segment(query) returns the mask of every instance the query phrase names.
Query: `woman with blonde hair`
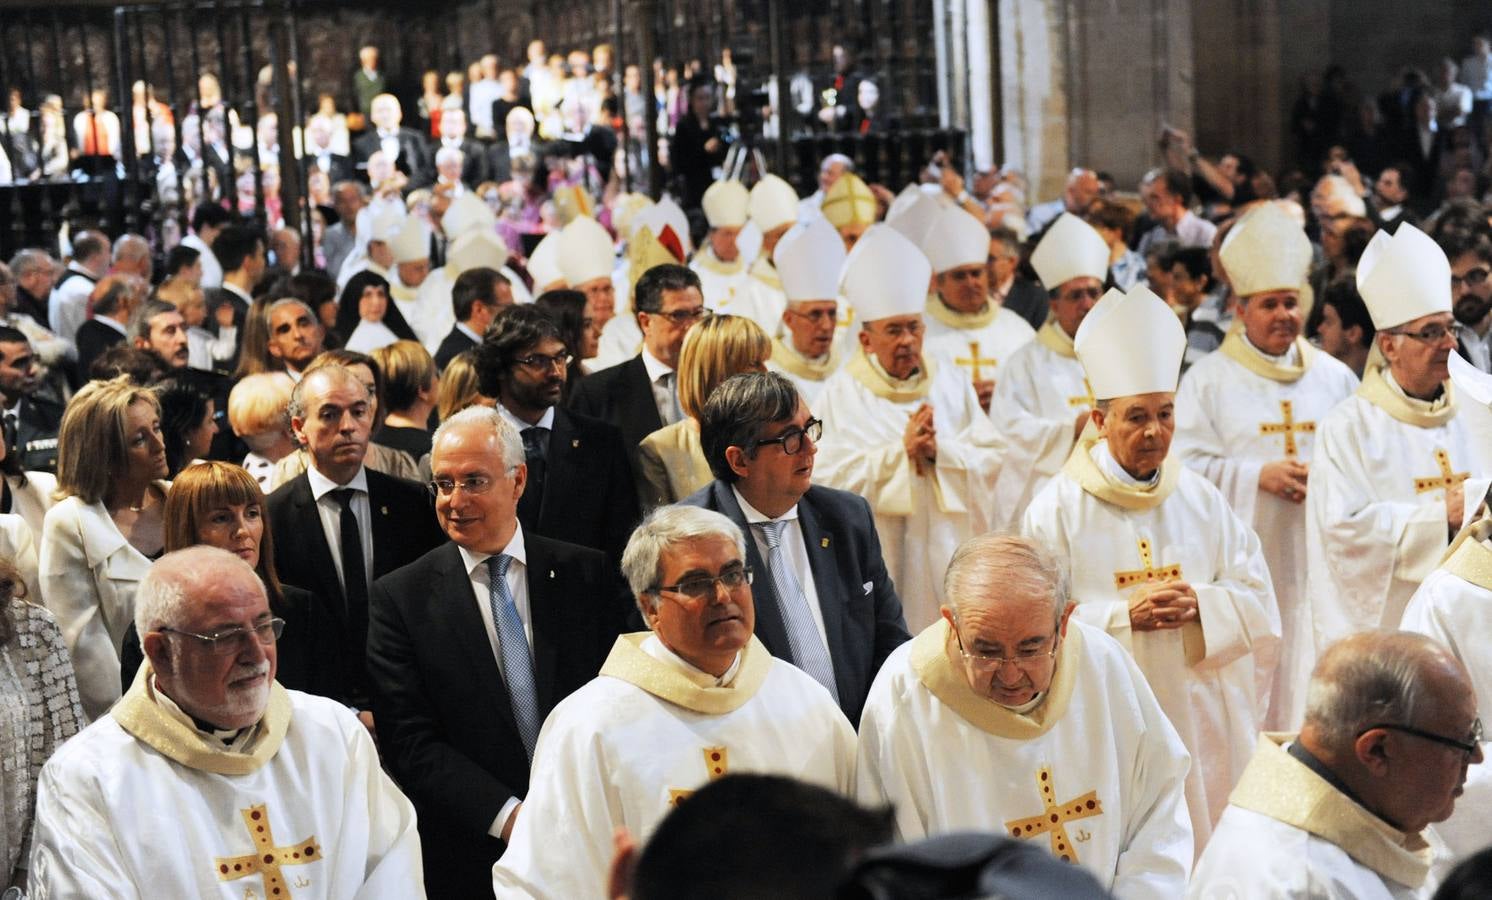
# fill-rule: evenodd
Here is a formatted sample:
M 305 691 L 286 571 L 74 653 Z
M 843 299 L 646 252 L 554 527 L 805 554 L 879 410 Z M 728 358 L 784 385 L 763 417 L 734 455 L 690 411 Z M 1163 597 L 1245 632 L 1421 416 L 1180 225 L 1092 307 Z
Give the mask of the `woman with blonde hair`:
M 710 393 L 730 376 L 748 371 L 763 372 L 771 351 L 770 338 L 749 317 L 718 315 L 706 318 L 690 330 L 684 340 L 677 369 L 678 399 L 684 418 L 647 436 L 640 443 L 639 465 L 640 471 L 639 496 L 644 513 L 657 507 L 678 502 L 714 479 L 700 444 L 698 419 Z
M 431 451 L 430 417 L 437 404 L 440 378 L 434 360 L 426 349 L 417 341 L 401 340 L 373 351 L 372 356 L 382 371 L 384 384 L 383 400 L 388 411 L 384 423 L 371 435 L 374 443 L 407 453 L 416 461 Z
M 123 376 L 111 380 L 91 382 L 78 392 L 66 408 L 58 434 L 58 502 L 45 516 L 39 557 L 41 590 L 59 623 L 72 657 L 85 712 L 92 718 L 100 717 L 121 694 L 119 654 L 123 638 L 134 613 L 134 594 L 140 580 L 164 548 L 164 506 L 169 486 L 159 404 L 154 393 Z
M 253 567 L 264 585 L 271 613 L 286 622 L 276 642 L 278 658 L 276 680 L 285 687 L 342 700 L 348 695 L 340 654 L 339 624 L 330 607 L 309 591 L 280 582 L 274 563 L 274 539 L 269 526 L 266 498 L 255 479 L 240 466 L 213 460 L 187 467 L 173 483 L 165 505 L 165 548 L 167 553 L 204 543 L 237 554 Z M 138 634 L 131 629 L 124 642 L 121 677 L 124 682 L 132 681 L 143 660 Z
M 247 376 L 236 383 L 229 394 L 227 411 L 230 427 L 250 450 L 240 465 L 264 488 L 276 462 L 295 451 L 296 445 L 289 427 L 288 408 L 294 384 L 289 375 L 283 372 L 267 372 Z
M 475 365 L 475 350 L 467 350 L 454 357 L 441 374 L 437 398 L 437 418 L 443 422 L 460 411 L 474 405 L 495 406 L 494 399 L 481 394 L 479 387 L 479 378 Z

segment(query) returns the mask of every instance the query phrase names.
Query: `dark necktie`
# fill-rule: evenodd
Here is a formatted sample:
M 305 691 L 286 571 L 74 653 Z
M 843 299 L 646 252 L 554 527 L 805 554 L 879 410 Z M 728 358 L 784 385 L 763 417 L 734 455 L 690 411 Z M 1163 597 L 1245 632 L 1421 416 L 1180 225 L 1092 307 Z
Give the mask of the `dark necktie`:
M 352 507 L 353 498 L 359 493 L 350 487 L 331 491 L 332 496 L 340 506 L 340 537 L 343 578 L 344 609 L 351 615 L 360 609 L 366 610 L 367 596 L 367 579 L 360 526 Z
M 550 429 L 536 426 L 523 429 L 521 435 L 524 446 L 528 479 L 518 510 L 520 521 L 527 527 L 536 528 L 542 507 L 547 471 L 547 451 Z
M 3 436 L 7 450 L 7 455 L 13 456 L 22 450 L 18 445 L 18 418 L 15 413 L 7 412 L 3 418 Z

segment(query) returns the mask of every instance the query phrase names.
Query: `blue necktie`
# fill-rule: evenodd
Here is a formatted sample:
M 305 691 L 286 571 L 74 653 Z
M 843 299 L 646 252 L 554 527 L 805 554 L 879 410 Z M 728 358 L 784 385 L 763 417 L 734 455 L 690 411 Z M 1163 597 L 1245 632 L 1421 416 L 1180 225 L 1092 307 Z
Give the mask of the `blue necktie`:
M 793 663 L 827 688 L 837 701 L 838 693 L 832 663 L 827 648 L 820 636 L 805 595 L 792 568 L 787 548 L 783 542 L 783 532 L 789 522 L 782 520 L 757 523 L 762 529 L 769 551 L 769 567 L 773 585 L 785 622 Z
M 505 576 L 513 558 L 506 554 L 496 554 L 487 560 L 489 571 L 489 601 L 499 640 L 500 653 L 512 709 L 527 755 L 531 761 L 541 722 L 538 705 L 532 659 L 524 629 Z

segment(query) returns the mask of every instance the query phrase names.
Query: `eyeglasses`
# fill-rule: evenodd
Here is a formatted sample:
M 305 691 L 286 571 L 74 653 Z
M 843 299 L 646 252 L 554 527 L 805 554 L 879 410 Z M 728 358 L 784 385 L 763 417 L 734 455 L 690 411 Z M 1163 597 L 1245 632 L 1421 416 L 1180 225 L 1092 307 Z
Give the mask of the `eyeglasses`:
M 252 628 L 239 627 L 207 635 L 195 633 L 164 627 L 156 629 L 160 632 L 178 634 L 194 638 L 205 643 L 213 655 L 224 656 L 236 653 L 242 645 L 246 636 L 252 635 L 260 645 L 271 646 L 283 633 L 285 620 L 275 617 Z
M 803 428 L 794 427 L 775 438 L 756 440 L 754 449 L 773 444 L 780 444 L 786 455 L 795 455 L 803 448 L 803 440 L 805 436 L 816 444 L 820 440 L 823 430 L 823 424 L 821 420 L 811 418 Z
M 838 315 L 837 305 L 835 309 L 820 308 L 806 311 L 788 310 L 791 315 L 806 319 L 816 324 L 826 321 L 837 321 Z
M 695 601 L 708 599 L 716 594 L 716 584 L 723 585 L 729 592 L 749 585 L 753 583 L 753 571 L 750 567 L 744 566 L 723 572 L 717 576 L 701 576 L 685 579 L 673 585 L 654 587 L 655 591 L 681 594 Z
M 1008 663 L 1028 672 L 1054 659 L 1059 647 L 1057 632 L 1052 637 L 1053 645 L 1050 650 L 1020 650 L 1015 657 L 1003 657 L 969 652 L 965 649 L 958 628 L 953 628 L 961 656 L 978 671 L 992 672 L 998 670 Z
M 557 366 L 562 369 L 566 369 L 574 357 L 567 351 L 553 355 L 535 354 L 514 359 L 515 364 L 537 370 L 547 370 Z
M 1357 733 L 1359 738 L 1368 731 L 1378 729 L 1395 730 L 1460 750 L 1468 756 L 1474 756 L 1483 740 L 1483 727 L 1479 717 L 1473 723 L 1467 740 L 1461 741 L 1405 725 L 1390 723 L 1379 723 L 1368 726 Z
M 1076 288 L 1061 292 L 1056 299 L 1068 301 L 1089 300 L 1098 300 L 1102 294 L 1101 287 L 1090 287 Z
M 446 478 L 438 478 L 426 483 L 427 488 L 432 495 L 444 496 L 448 497 L 452 495 L 458 486 L 468 495 L 481 495 L 492 488 L 494 481 L 491 477 L 483 475 L 471 475 L 458 480 Z
M 1459 340 L 1464 328 L 1460 322 L 1453 322 L 1448 324 L 1430 324 L 1416 332 L 1397 330 L 1387 331 L 1391 334 L 1404 336 L 1428 344 L 1436 344 L 1442 342 L 1448 335 L 1455 340 Z
M 710 311 L 703 307 L 697 307 L 692 309 L 667 312 L 659 311 L 654 312 L 643 310 L 650 316 L 655 316 L 668 319 L 675 325 L 683 325 L 697 321 L 710 315 Z
M 1466 272 L 1464 276 L 1451 275 L 1451 285 L 1454 290 L 1463 283 L 1469 287 L 1476 287 L 1486 282 L 1489 276 L 1489 269 L 1484 267 L 1477 267 Z

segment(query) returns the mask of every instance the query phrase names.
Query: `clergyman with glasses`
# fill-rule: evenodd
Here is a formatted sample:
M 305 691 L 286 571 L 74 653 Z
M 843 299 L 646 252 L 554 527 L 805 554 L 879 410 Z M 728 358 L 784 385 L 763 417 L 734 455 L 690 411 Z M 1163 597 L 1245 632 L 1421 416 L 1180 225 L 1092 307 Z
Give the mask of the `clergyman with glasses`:
M 693 506 L 671 505 L 654 510 L 635 530 L 623 554 L 622 569 L 649 631 L 617 637 L 599 676 L 553 708 L 536 749 L 530 789 L 507 852 L 493 869 L 492 888 L 498 898 L 574 898 L 607 896 L 607 879 L 618 829 L 625 829 L 640 846 L 674 805 L 705 784 L 733 772 L 783 774 L 847 795 L 853 788 L 856 734 L 827 689 L 804 671 L 771 655 L 754 634 L 753 582 L 769 575 L 748 565 L 743 532 L 724 515 Z
M 814 462 L 824 430 L 790 380 L 778 373 L 743 373 L 727 379 L 709 395 L 700 419 L 700 439 L 715 480 L 682 502 L 724 514 L 747 536 L 745 562 L 758 574 L 752 585 L 756 636 L 772 655 L 798 666 L 830 690 L 851 722 L 858 721 L 871 683 L 886 658 L 909 637 L 896 588 L 885 567 L 873 514 L 864 497 L 813 483 Z
M 1193 859 L 1193 840 L 1184 787 L 1191 757 L 1128 651 L 1102 630 L 1073 618 L 1066 565 L 1039 542 L 1014 536 L 982 535 L 963 543 L 947 568 L 941 618 L 892 654 L 877 677 L 860 722 L 856 799 L 869 805 L 893 805 L 898 840 L 911 841 L 955 831 L 997 832 L 1035 844 L 1059 858 L 1085 867 L 1117 898 L 1181 897 Z
M 283 688 L 277 681 L 277 640 L 285 623 L 270 610 L 264 583 L 246 561 L 224 549 L 202 545 L 167 553 L 146 572 L 135 595 L 135 621 L 148 660 L 127 692 L 109 711 L 55 753 L 40 773 L 28 887 L 34 897 L 362 896 L 424 897 L 414 808 L 382 768 L 372 738 L 351 710 L 337 701 Z
M 1482 732 L 1473 685 L 1466 670 L 1447 648 L 1426 636 L 1404 632 L 1375 631 L 1355 634 L 1325 649 L 1312 675 L 1304 723 L 1298 735 L 1264 734 L 1195 870 L 1188 898 L 1331 896 L 1370 898 L 1428 896 L 1437 877 L 1432 868 L 1446 850 L 1426 829 L 1449 818 L 1467 783 L 1469 766 L 1483 763 Z M 1467 810 L 1468 816 L 1485 821 L 1485 810 Z
M 1318 649 L 1359 630 L 1398 627 L 1410 597 L 1441 560 L 1453 536 L 1472 519 L 1490 483 L 1462 405 L 1477 402 L 1449 382 L 1449 357 L 1456 352 L 1460 327 L 1453 314 L 1452 269 L 1443 250 L 1425 234 L 1406 222 L 1392 236 L 1379 231 L 1363 254 L 1356 273 L 1357 285 L 1377 331 L 1375 353 L 1368 363 L 1359 389 L 1319 421 L 1307 500 L 1307 590 Z
M 386 765 L 418 810 L 428 895 L 432 897 L 490 896 L 492 869 L 516 823 L 524 819 L 535 745 L 544 719 L 561 700 L 594 677 L 625 620 L 629 607 L 602 552 L 537 535 L 520 522 L 516 509 L 529 481 L 522 438 L 501 412 L 477 405 L 449 417 L 437 430 L 433 441 L 431 490 L 437 519 L 450 541 L 373 583 L 370 599 L 367 658 L 380 744 Z

